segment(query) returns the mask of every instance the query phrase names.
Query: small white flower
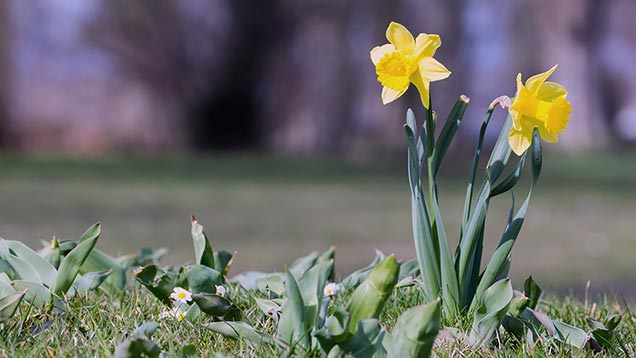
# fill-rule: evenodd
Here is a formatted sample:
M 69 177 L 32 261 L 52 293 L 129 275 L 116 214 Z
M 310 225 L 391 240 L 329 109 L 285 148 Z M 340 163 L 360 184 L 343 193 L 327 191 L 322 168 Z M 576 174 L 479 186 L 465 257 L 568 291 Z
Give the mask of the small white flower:
M 340 285 L 339 285 L 335 283 L 329 283 L 325 285 L 324 290 L 324 295 L 325 297 L 329 297 L 333 296 L 341 289 Z
M 226 292 L 226 288 L 222 285 L 215 285 L 216 291 L 216 295 L 223 297 L 225 296 Z
M 171 311 L 162 311 L 159 316 L 159 319 L 165 319 L 171 317 L 172 317 L 172 315 Z
M 173 293 L 171 293 L 170 298 L 175 301 L 179 303 L 187 303 L 192 300 L 192 293 L 180 287 L 176 287 L 173 289 Z
M 185 318 L 186 314 L 187 313 L 178 308 L 174 308 L 172 312 L 172 316 L 178 320 L 176 321 L 181 321 Z

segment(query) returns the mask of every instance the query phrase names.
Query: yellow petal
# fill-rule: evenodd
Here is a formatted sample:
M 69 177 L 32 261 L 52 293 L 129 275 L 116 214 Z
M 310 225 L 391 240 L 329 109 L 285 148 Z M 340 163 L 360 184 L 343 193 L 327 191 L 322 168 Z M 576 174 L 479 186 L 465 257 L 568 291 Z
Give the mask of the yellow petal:
M 416 87 L 420 95 L 421 102 L 425 108 L 429 108 L 429 95 L 430 82 L 426 79 L 422 77 L 419 71 L 417 71 L 410 76 L 410 80 Z
M 552 107 L 548 118 L 545 123 L 547 133 L 555 136 L 563 131 L 566 127 L 566 125 L 569 121 L 569 115 L 571 111 L 571 106 L 569 102 L 564 96 L 557 98 L 552 104 Z
M 395 47 L 391 44 L 384 44 L 386 45 L 378 46 L 375 47 L 371 50 L 370 55 L 371 59 L 374 65 L 376 65 L 385 54 L 395 51 Z
M 526 86 L 531 92 L 536 93 L 538 92 L 541 86 L 547 79 L 556 69 L 558 65 L 556 65 L 547 71 L 533 76 L 529 78 L 526 82 Z
M 397 91 L 385 86 L 384 85 L 382 92 L 382 101 L 384 105 L 385 105 L 392 102 L 404 94 L 408 88 L 408 85 L 405 89 L 401 91 Z
M 415 47 L 413 56 L 418 58 L 423 57 L 433 57 L 437 48 L 441 47 L 441 41 L 440 36 L 436 34 L 432 34 L 428 35 L 422 33 L 417 36 L 415 40 Z
M 415 41 L 411 33 L 404 26 L 400 24 L 392 21 L 386 31 L 386 36 L 390 43 L 394 45 L 397 50 L 401 51 L 412 52 L 415 46 Z
M 513 126 L 509 134 L 508 141 L 510 146 L 512 150 L 516 155 L 521 156 L 530 146 L 532 139 L 532 130 L 528 130 L 527 128 L 517 129 Z
M 516 79 L 517 88 L 516 97 L 520 97 L 519 96 L 521 92 L 524 87 L 522 81 L 522 77 L 521 73 L 518 73 Z
M 559 84 L 554 82 L 546 81 L 541 85 L 537 94 L 538 98 L 544 101 L 552 102 L 556 100 L 557 98 L 566 96 L 568 92 L 563 86 Z
M 422 77 L 430 82 L 437 81 L 444 79 L 450 76 L 451 72 L 442 64 L 438 61 L 431 57 L 425 57 L 418 63 L 419 67 L 419 71 Z

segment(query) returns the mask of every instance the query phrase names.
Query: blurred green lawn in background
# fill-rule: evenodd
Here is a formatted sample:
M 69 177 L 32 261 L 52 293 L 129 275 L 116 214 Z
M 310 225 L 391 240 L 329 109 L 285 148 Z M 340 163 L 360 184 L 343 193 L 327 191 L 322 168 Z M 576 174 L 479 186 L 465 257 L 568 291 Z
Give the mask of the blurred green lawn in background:
M 366 265 L 373 257 L 375 248 L 405 258 L 413 257 L 408 186 L 405 159 L 383 164 L 356 164 L 324 159 L 280 159 L 246 155 L 164 157 L 160 158 L 113 158 L 91 160 L 54 157 L 30 157 L 4 154 L 0 159 L 0 237 L 23 241 L 37 249 L 54 235 L 61 238 L 77 238 L 89 225 L 99 220 L 103 222 L 103 234 L 97 246 L 112 254 L 132 253 L 143 247 L 168 247 L 170 251 L 164 263 L 183 263 L 193 259 L 190 233 L 190 215 L 195 214 L 206 230 L 215 248 L 239 252 L 230 275 L 246 270 L 279 271 L 296 258 L 314 250 L 323 250 L 336 245 L 336 269 L 343 274 Z M 531 273 L 545 288 L 556 284 L 581 290 L 588 279 L 596 290 L 610 289 L 636 297 L 635 259 L 636 250 L 636 153 L 600 153 L 572 156 L 549 152 L 544 157 L 544 171 L 536 193 L 533 197 L 526 222 L 513 253 L 512 276 L 517 287 Z M 449 237 L 457 237 L 466 180 L 465 165 L 450 162 L 443 168 L 440 198 Z M 487 225 L 489 253 L 498 242 L 511 202 L 508 195 L 493 202 Z M 527 193 L 516 191 L 518 205 Z

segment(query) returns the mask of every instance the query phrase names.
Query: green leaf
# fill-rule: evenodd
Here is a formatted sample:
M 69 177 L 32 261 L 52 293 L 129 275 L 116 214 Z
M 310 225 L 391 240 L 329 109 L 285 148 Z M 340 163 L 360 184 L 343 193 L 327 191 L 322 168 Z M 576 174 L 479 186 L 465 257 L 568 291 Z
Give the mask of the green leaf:
M 171 301 L 169 297 L 176 285 L 177 273 L 173 272 L 166 272 L 157 266 L 155 265 L 150 265 L 139 268 L 133 272 L 136 280 L 143 285 L 158 299 L 167 305 L 171 305 Z
M 352 273 L 343 280 L 342 283 L 343 286 L 349 289 L 354 289 L 367 278 L 369 274 L 372 270 L 379 262 L 385 258 L 385 256 L 381 251 L 376 250 L 376 255 L 372 262 L 367 266 Z
M 452 320 L 460 314 L 458 305 L 460 301 L 460 296 L 458 282 L 452 255 L 449 246 L 443 222 L 442 221 L 441 212 L 438 204 L 437 191 L 433 189 L 433 198 L 432 202 L 439 244 L 440 252 L 440 256 L 442 284 L 442 297 L 444 301 L 443 308 L 448 319 Z
M 418 305 L 407 310 L 399 316 L 392 333 L 393 347 L 393 357 L 414 357 L 427 358 L 431 356 L 431 351 L 437 335 L 439 331 L 441 315 L 441 302 L 439 299 L 424 305 Z
M 605 319 L 604 324 L 608 330 L 613 331 L 620 323 L 622 318 L 622 314 L 611 314 Z
M 192 218 L 191 236 L 192 236 L 195 254 L 195 263 L 201 265 L 207 266 L 216 270 L 214 258 L 214 254 L 213 250 L 202 225 L 201 226 L 193 215 Z
M 88 229 L 81 237 L 77 246 L 67 254 L 61 262 L 52 292 L 60 296 L 64 296 L 70 288 L 79 272 L 80 268 L 87 258 L 94 247 L 100 235 L 100 224 L 98 223 Z
M 285 292 L 287 296 L 287 300 L 282 307 L 282 311 L 277 330 L 279 337 L 285 342 L 292 346 L 300 345 L 300 347 L 306 350 L 310 347 L 309 329 L 306 323 L 304 314 L 305 312 L 303 298 L 296 280 L 290 271 L 286 271 L 285 286 Z
M 525 162 L 526 154 L 524 153 L 514 170 L 507 176 L 498 184 L 493 187 L 490 191 L 490 196 L 491 198 L 506 192 L 512 189 L 518 182 L 521 176 L 524 166 Z
M 73 282 L 71 289 L 67 293 L 67 297 L 75 294 L 79 292 L 84 292 L 97 289 L 109 276 L 113 272 L 110 270 L 100 272 L 91 272 L 83 275 Z
M 222 321 L 218 322 L 214 322 L 205 324 L 202 327 L 206 328 L 230 338 L 237 339 L 243 339 L 255 345 L 260 345 L 264 343 L 269 344 L 275 343 L 273 337 L 267 334 L 258 331 L 248 324 L 240 321 L 235 322 L 231 321 Z
M 524 221 L 531 196 L 540 176 L 542 161 L 541 144 L 538 129 L 535 128 L 531 148 L 531 162 L 532 174 L 530 190 L 525 200 L 510 223 L 505 229 L 499 244 L 492 256 L 483 274 L 475 295 L 479 297 L 484 291 L 495 279 L 509 261 L 511 256 L 512 248 L 519 234 Z
M 114 358 L 154 358 L 158 357 L 161 352 L 161 348 L 155 343 L 151 341 L 140 338 L 135 339 L 129 339 L 122 342 L 116 347 L 114 354 Z
M 126 275 L 124 267 L 116 260 L 111 256 L 98 249 L 94 248 L 90 253 L 87 258 L 81 266 L 79 272 L 82 274 L 86 274 L 92 272 L 101 272 L 111 270 L 111 274 L 106 279 L 103 285 L 109 292 L 114 293 L 124 289 L 126 282 Z
M 556 330 L 555 337 L 558 340 L 569 345 L 579 348 L 584 348 L 588 341 L 588 337 L 587 333 L 583 330 L 577 327 L 558 321 L 553 321 L 554 326 Z
M 192 265 L 183 269 L 186 276 L 190 290 L 194 293 L 216 293 L 216 285 L 222 285 L 222 276 L 220 272 L 207 266 L 199 265 Z
M 350 315 L 349 332 L 353 334 L 359 321 L 368 318 L 378 318 L 386 302 L 390 296 L 398 279 L 400 265 L 392 254 L 379 263 L 373 270 L 368 277 L 353 293 L 347 306 L 347 310 Z
M 227 274 L 231 266 L 234 255 L 229 252 L 224 250 L 220 250 L 213 253 L 215 265 L 215 269 L 225 275 Z
M 529 298 L 528 308 L 535 309 L 539 301 L 542 291 L 538 285 L 533 279 L 530 275 L 526 280 L 524 284 L 524 295 Z
M 462 94 L 458 99 L 452 108 L 441 131 L 433 152 L 433 178 L 436 178 L 446 153 L 453 139 L 462 120 L 470 99 Z
M 50 290 L 41 284 L 37 282 L 26 281 L 22 280 L 16 280 L 12 281 L 13 288 L 17 291 L 26 291 L 25 296 L 25 300 L 31 303 L 35 306 L 41 307 L 51 302 L 52 294 Z
M 145 338 L 150 339 L 155 332 L 156 332 L 159 327 L 158 323 L 153 321 L 149 321 L 143 323 L 138 327 L 135 329 L 131 335 L 131 337 L 140 338 Z
M 201 311 L 209 315 L 217 317 L 224 317 L 228 320 L 238 320 L 241 316 L 240 310 L 231 302 L 226 298 L 215 294 L 205 293 L 193 294 L 192 298 L 199 307 Z
M 12 267 L 21 280 L 33 282 L 50 287 L 55 283 L 57 272 L 51 264 L 37 253 L 22 243 L 17 241 L 0 239 L 0 257 Z
M 333 259 L 328 261 L 318 263 L 310 269 L 306 271 L 298 282 L 299 289 L 303 299 L 304 313 L 303 315 L 306 327 L 316 327 L 322 323 L 319 316 L 321 312 L 321 306 L 324 300 L 324 288 L 328 278 L 331 274 L 333 270 Z
M 478 140 L 474 154 L 465 197 L 465 201 L 462 218 L 462 233 L 465 231 L 468 221 L 472 204 L 473 191 L 477 170 L 479 163 L 482 148 L 488 124 L 492 116 L 495 106 L 491 106 L 488 110 L 482 122 Z M 460 235 L 461 238 L 464 235 Z
M 23 291 L 0 298 L 0 322 L 5 322 L 9 320 L 13 316 L 17 309 L 20 303 L 24 297 L 27 291 Z
M 297 259 L 292 263 L 288 270 L 297 280 L 307 271 L 316 264 L 317 261 L 320 256 L 320 254 L 317 250 L 308 255 Z
M 281 306 L 276 302 L 272 300 L 255 297 L 255 301 L 257 306 L 266 316 L 270 317 L 274 317 L 278 318 L 278 314 L 279 314 L 281 310 Z
M 509 306 L 513 296 L 513 290 L 509 280 L 505 279 L 497 282 L 487 289 L 479 300 L 480 304 L 473 314 L 473 322 L 470 339 L 474 348 L 480 346 L 485 343 L 489 342 L 493 335 L 497 330 L 508 311 Z
M 343 343 L 338 345 L 345 354 L 346 357 L 355 357 L 359 358 L 374 357 L 382 357 L 386 356 L 382 343 L 386 332 L 378 322 L 377 319 L 363 319 L 358 321 L 355 329 L 355 333 L 350 339 Z

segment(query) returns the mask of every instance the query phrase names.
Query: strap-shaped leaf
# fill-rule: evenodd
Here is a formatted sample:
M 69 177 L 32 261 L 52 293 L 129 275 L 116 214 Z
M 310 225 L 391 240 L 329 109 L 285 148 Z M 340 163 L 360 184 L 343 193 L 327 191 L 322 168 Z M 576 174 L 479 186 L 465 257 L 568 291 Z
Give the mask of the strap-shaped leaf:
M 287 269 L 285 279 L 285 292 L 287 296 L 287 300 L 283 306 L 281 315 L 278 326 L 278 334 L 281 340 L 292 346 L 299 346 L 306 350 L 310 347 L 310 343 L 309 328 L 306 326 L 304 316 L 304 302 L 297 282 L 293 275 Z
M 322 323 L 320 319 L 321 307 L 324 301 L 324 289 L 328 278 L 331 274 L 333 270 L 333 259 L 318 263 L 304 274 L 298 283 L 301 294 L 303 298 L 304 312 L 303 316 L 307 327 L 311 328 L 313 327 L 318 328 Z
M 517 183 L 520 179 L 525 162 L 526 155 L 524 153 L 514 170 L 508 175 L 499 183 L 492 188 L 490 192 L 491 198 L 506 192 L 512 189 Z
M 491 105 L 488 110 L 482 122 L 478 139 L 472 163 L 468 181 L 462 218 L 462 233 L 464 232 L 469 218 L 472 204 L 473 192 L 477 169 L 487 128 L 495 108 L 496 107 Z M 460 241 L 461 239 L 463 235 L 460 235 Z
M 80 268 L 87 258 L 93 249 L 100 235 L 100 224 L 98 223 L 88 229 L 81 237 L 77 246 L 67 254 L 61 262 L 59 267 L 56 281 L 52 292 L 60 296 L 64 296 L 73 283 L 79 272 Z
M 412 116 L 412 112 L 409 112 L 411 116 L 407 115 L 407 124 L 403 127 L 408 145 L 408 168 L 411 192 L 412 210 L 412 219 L 414 243 L 417 259 L 420 266 L 420 271 L 426 284 L 424 287 L 424 293 L 426 301 L 431 301 L 438 297 L 440 293 L 441 277 L 439 261 L 439 249 L 432 230 L 429 213 L 423 196 L 419 174 L 421 170 L 421 161 L 417 160 L 420 156 L 424 157 L 424 152 L 420 153 L 416 142 L 414 130 L 414 119 L 408 119 Z
M 202 225 L 200 225 L 194 216 L 192 216 L 191 237 L 192 235 L 194 249 L 195 253 L 195 263 L 201 265 L 216 269 L 215 265 L 214 256 L 213 250 Z M 220 268 L 221 271 L 224 268 Z
M 216 293 L 216 285 L 221 285 L 222 283 L 221 273 L 207 266 L 199 265 L 192 265 L 183 269 L 186 276 L 190 290 L 194 293 Z
M 439 330 L 441 314 L 441 302 L 439 299 L 429 303 L 413 307 L 407 310 L 399 316 L 392 333 L 393 351 L 392 357 L 418 357 L 425 358 L 430 357 L 432 348 Z
M 434 149 L 433 156 L 433 163 L 432 167 L 433 171 L 433 178 L 436 178 L 446 153 L 455 135 L 462 120 L 470 99 L 462 94 L 457 100 L 451 110 L 441 131 Z
M 51 302 L 52 294 L 50 290 L 41 284 L 37 282 L 26 281 L 22 280 L 15 280 L 11 282 L 13 286 L 16 291 L 26 291 L 25 300 L 29 302 L 35 306 L 41 307 Z
M 512 248 L 519 234 L 526 215 L 527 210 L 532 193 L 538 181 L 541 172 L 542 162 L 541 144 L 538 129 L 535 128 L 531 147 L 531 162 L 532 174 L 531 187 L 525 200 L 517 212 L 511 223 L 505 229 L 499 244 L 492 256 L 483 274 L 475 295 L 479 298 L 486 288 L 491 285 L 510 259 Z
M 97 289 L 109 276 L 112 272 L 112 270 L 109 270 L 101 272 L 90 272 L 86 274 L 82 275 L 76 280 L 73 283 L 70 289 L 67 291 L 66 296 L 69 297 L 79 292 L 84 292 Z
M 92 272 L 101 272 L 111 270 L 111 274 L 106 279 L 103 285 L 109 292 L 114 293 L 124 288 L 126 283 L 126 274 L 122 265 L 111 256 L 98 249 L 94 248 L 90 253 L 80 268 L 80 274 L 86 274 Z
M 273 337 L 262 332 L 258 331 L 248 324 L 240 321 L 222 321 L 218 322 L 215 322 L 204 324 L 203 327 L 231 338 L 236 339 L 243 339 L 255 345 L 260 345 L 264 343 L 274 343 Z
M 513 296 L 513 290 L 509 280 L 505 279 L 495 283 L 485 291 L 479 301 L 481 302 L 478 308 L 474 311 L 473 318 L 473 323 L 470 337 L 473 347 L 477 347 L 489 341 L 500 325 L 506 314 Z
M 25 296 L 26 290 L 21 292 L 20 292 L 3 297 L 0 300 L 0 322 L 4 322 L 10 319 L 13 315 L 17 309 L 20 303 Z
M 49 262 L 27 246 L 18 241 L 0 239 L 0 257 L 12 267 L 21 280 L 38 283 L 49 288 L 55 283 L 57 272 L 53 266 Z
M 432 202 L 436 225 L 438 241 L 438 245 L 440 252 L 440 263 L 442 290 L 442 297 L 444 301 L 443 307 L 447 318 L 452 320 L 460 313 L 459 310 L 460 297 L 457 276 L 444 225 L 442 221 L 440 210 L 438 206 L 437 191 L 433 191 L 433 198 Z

